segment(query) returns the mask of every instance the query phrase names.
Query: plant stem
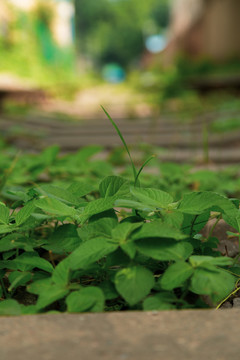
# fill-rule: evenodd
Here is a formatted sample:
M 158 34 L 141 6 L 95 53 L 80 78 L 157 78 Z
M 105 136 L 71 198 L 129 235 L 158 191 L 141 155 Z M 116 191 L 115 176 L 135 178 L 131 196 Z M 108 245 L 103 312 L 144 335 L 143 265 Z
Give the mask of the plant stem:
M 139 170 L 135 179 L 134 186 L 136 187 L 138 183 L 138 179 L 143 169 L 147 164 L 149 162 L 154 158 L 157 156 L 155 155 L 151 155 L 142 165 Z
M 226 301 L 233 295 L 240 290 L 240 287 L 239 287 L 236 289 L 228 295 L 225 299 L 220 302 L 216 308 L 217 311 L 225 301 Z

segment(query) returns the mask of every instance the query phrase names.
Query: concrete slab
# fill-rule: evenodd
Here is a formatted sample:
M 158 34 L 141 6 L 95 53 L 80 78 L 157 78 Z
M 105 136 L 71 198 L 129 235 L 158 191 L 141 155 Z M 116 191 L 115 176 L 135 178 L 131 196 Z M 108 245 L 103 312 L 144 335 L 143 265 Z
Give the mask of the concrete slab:
M 152 312 L 125 312 L 98 314 L 79 314 L 45 315 L 14 317 L 0 317 L 0 360 L 74 360 L 78 359 L 85 360 L 187 360 L 191 359 L 198 360 L 208 359 L 217 360 L 240 360 L 240 343 L 239 339 L 240 321 L 240 310 L 195 310 Z

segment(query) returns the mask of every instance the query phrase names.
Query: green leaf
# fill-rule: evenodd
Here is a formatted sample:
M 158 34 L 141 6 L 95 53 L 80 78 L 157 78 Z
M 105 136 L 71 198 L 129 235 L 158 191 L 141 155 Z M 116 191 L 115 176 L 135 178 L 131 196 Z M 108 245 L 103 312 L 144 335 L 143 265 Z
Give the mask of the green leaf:
M 120 177 L 116 176 L 106 176 L 102 181 L 99 186 L 99 191 L 102 198 L 112 197 L 113 196 L 117 194 L 121 194 L 128 193 L 129 191 L 129 182 L 126 180 Z
M 31 280 L 32 276 L 33 275 L 29 272 L 23 272 L 15 271 L 17 272 L 12 272 L 9 276 L 9 280 L 11 284 L 9 288 L 8 287 L 8 291 L 11 291 L 19 286 L 23 286 L 24 285 Z
M 69 283 L 70 271 L 71 273 L 69 257 L 67 257 L 57 265 L 53 272 L 52 277 L 52 281 L 57 284 L 66 285 Z
M 118 218 L 114 209 L 112 207 L 111 209 L 101 212 L 90 217 L 88 224 L 96 224 L 98 220 L 99 221 L 103 219 L 113 219 L 111 220 L 115 222 L 112 227 L 115 227 L 118 222 Z
M 114 204 L 114 206 L 119 207 L 128 208 L 137 210 L 147 212 L 151 212 L 155 210 L 155 207 L 148 206 L 140 202 L 135 201 L 126 199 L 117 199 Z
M 16 261 L 12 260 L 2 260 L 4 261 L 0 261 L 0 269 L 7 269 L 16 270 L 25 271 L 29 271 L 33 268 L 31 266 L 23 264 L 18 264 Z
M 173 202 L 173 200 L 172 196 L 165 192 L 160 190 L 149 188 L 137 188 L 135 187 L 130 189 L 132 195 L 139 201 L 143 203 L 148 206 L 161 209 L 162 208 L 167 208 L 169 204 Z
M 21 248 L 23 249 L 27 247 L 27 242 L 23 241 L 26 239 L 22 238 L 18 239 L 19 235 L 15 234 L 11 234 L 6 236 L 0 240 L 0 252 L 4 252 L 8 251 L 12 249 Z M 29 248 L 30 251 L 33 251 L 33 248 Z M 13 236 L 16 235 L 18 236 Z
M 63 225 L 58 227 L 54 232 L 48 239 L 48 243 L 46 244 L 41 247 L 56 254 L 63 254 L 74 251 L 81 243 L 82 242 L 78 235 L 77 229 L 75 225 L 71 224 L 65 224 Z M 1 246 L 1 241 L 0 243 L 0 248 Z
M 111 234 L 113 239 L 119 242 L 119 244 L 123 244 L 127 242 L 127 241 L 130 237 L 133 231 L 134 231 L 143 225 L 141 224 L 143 223 L 136 223 L 122 222 L 124 223 L 120 223 L 113 229 L 112 230 Z
M 179 203 L 178 210 L 182 212 L 195 215 L 200 214 L 209 209 L 218 210 L 215 208 L 219 209 L 230 216 L 237 216 L 238 211 L 233 203 L 228 199 L 219 194 L 212 192 L 192 192 L 184 195 L 182 200 Z
M 74 217 L 78 215 L 78 212 L 72 207 L 70 207 L 58 200 L 53 198 L 45 197 L 44 198 L 36 200 L 34 201 L 35 206 L 39 208 L 48 213 L 53 214 L 59 216 L 67 216 Z
M 65 279 L 66 282 L 66 278 L 64 274 L 68 269 L 75 270 L 84 269 L 95 262 L 99 260 L 105 256 L 116 250 L 118 246 L 116 244 L 109 242 L 109 240 L 102 238 L 95 238 L 83 243 L 70 255 L 59 264 L 56 267 L 53 272 L 53 281 L 57 282 L 61 279 Z
M 138 251 L 143 254 L 154 259 L 162 261 L 169 261 L 173 260 L 176 261 L 181 260 L 185 260 L 192 254 L 193 248 L 191 244 L 186 242 L 177 242 L 171 239 L 165 240 L 161 240 L 153 239 L 149 238 L 149 239 L 140 240 L 135 243 Z
M 30 200 L 32 198 L 29 195 L 22 191 L 15 190 L 11 188 L 11 190 L 7 190 L 7 194 L 10 195 L 10 199 L 13 200 L 17 201 L 20 204 L 18 205 L 22 205 L 22 203 L 24 203 Z
M 185 281 L 189 278 L 190 278 L 193 273 L 193 269 L 190 265 L 185 262 L 181 261 L 179 261 L 174 264 L 170 265 L 161 277 L 159 281 L 162 288 L 166 290 L 172 290 L 178 287 L 181 287 Z
M 115 217 L 103 217 L 101 218 L 94 221 L 93 222 L 91 218 L 91 221 L 84 225 L 80 228 L 76 229 L 81 239 L 84 241 L 90 240 L 92 238 L 101 237 L 105 237 L 110 238 L 112 229 L 118 224 L 117 218 Z
M 209 219 L 210 215 L 210 211 L 207 211 L 200 215 L 184 214 L 184 220 L 182 224 L 182 228 L 181 229 L 183 233 L 188 234 L 193 237 L 195 234 L 199 233 L 201 229 L 205 226 Z
M 102 198 L 89 202 L 81 215 L 82 222 L 84 222 L 92 216 L 97 214 L 108 210 L 113 208 L 115 200 L 115 197 L 110 197 L 106 198 Z
M 177 307 L 171 303 L 175 301 L 176 301 L 176 296 L 175 298 L 174 294 L 165 292 L 161 292 L 153 296 L 149 296 L 148 298 L 144 300 L 143 305 L 143 307 L 144 311 L 163 310 L 169 310 L 174 309 Z
M 234 275 L 239 276 L 240 276 L 240 264 L 234 264 L 233 266 L 228 268 L 228 270 L 234 274 Z
M 31 315 L 36 314 L 40 311 L 39 310 L 36 306 L 37 305 L 30 305 L 26 306 L 22 304 L 20 304 L 21 308 L 21 314 L 24 315 Z
M 72 254 L 68 256 L 68 258 L 71 264 L 71 269 L 74 270 L 83 269 L 85 268 L 89 265 L 99 260 L 105 256 L 113 252 L 117 249 L 117 245 L 104 238 L 95 238 L 97 239 L 92 239 L 80 245 Z
M 41 187 L 37 188 L 37 191 L 41 194 L 47 196 L 47 197 L 56 199 L 61 201 L 69 205 L 77 205 L 78 203 L 76 196 L 73 195 L 70 191 L 53 185 L 48 184 L 46 185 L 42 185 Z
M 40 158 L 42 163 L 47 167 L 47 166 L 51 165 L 56 158 L 58 153 L 59 153 L 59 147 L 57 145 L 53 145 L 53 146 L 48 147 L 43 150 L 39 157 Z
M 194 255 L 189 258 L 189 261 L 193 267 L 203 266 L 205 264 L 209 264 L 219 266 L 225 266 L 232 265 L 234 261 L 232 258 L 228 257 L 216 257 L 208 256 Z
M 16 251 L 15 250 L 12 250 L 8 251 L 2 254 L 2 256 L 3 260 L 7 260 L 11 257 L 16 254 Z
M 77 153 L 73 156 L 76 157 L 78 161 L 78 164 L 85 163 L 94 155 L 102 151 L 103 149 L 101 146 L 97 145 L 88 145 L 90 146 L 86 146 L 77 151 Z
M 154 278 L 152 273 L 147 269 L 143 267 L 139 266 L 134 266 L 132 267 L 125 268 L 117 272 L 114 282 L 117 290 L 122 297 L 131 305 L 134 305 L 140 301 L 146 296 L 147 296 L 154 285 Z
M 1 192 L 4 197 L 13 201 L 14 201 L 14 203 L 13 208 L 17 208 L 17 207 L 22 205 L 23 202 L 27 202 L 31 198 L 25 193 L 25 189 L 24 188 L 20 186 L 16 186 L 10 185 L 12 186 L 4 186 Z M 23 182 L 28 181 L 28 180 L 20 177 L 20 183 Z M 18 191 L 22 189 L 24 189 L 24 190 L 20 191 Z M 16 181 L 18 182 L 17 178 Z M 3 186 L 3 181 L 2 184 Z M 16 203 L 16 207 L 15 205 Z
M 101 282 L 99 286 L 102 290 L 104 294 L 105 299 L 108 300 L 112 300 L 118 297 L 118 294 L 115 288 L 115 287 L 112 282 L 108 281 L 103 281 L 105 282 Z
M 129 241 L 129 242 L 120 245 L 121 249 L 132 259 L 134 259 L 135 256 L 137 251 L 136 245 L 132 242 Z
M 35 207 L 35 205 L 33 201 L 30 201 L 22 208 L 21 209 L 15 216 L 16 225 L 18 226 L 25 222 L 31 215 L 34 211 Z
M 118 248 L 116 251 L 110 254 L 106 257 L 105 267 L 107 268 L 116 267 L 116 263 L 118 267 L 125 267 L 129 265 L 129 256 L 124 252 L 123 252 L 121 248 Z
M 181 213 L 175 210 L 171 211 L 165 210 L 167 211 L 163 212 L 162 211 L 163 221 L 166 225 L 168 225 L 173 228 L 181 229 L 182 224 L 184 219 L 184 215 Z
M 28 292 L 39 295 L 36 307 L 38 310 L 43 308 L 58 300 L 59 300 L 66 296 L 69 292 L 69 291 L 64 285 L 60 284 L 55 284 L 53 283 L 51 278 L 46 278 L 48 279 L 39 280 L 33 283 L 29 286 L 27 288 Z
M 26 265 L 30 267 L 32 268 L 30 269 L 37 268 L 38 268 L 47 272 L 52 273 L 53 269 L 53 267 L 48 261 L 43 258 L 40 258 L 35 251 L 35 253 L 28 253 L 26 252 L 22 254 L 15 259 L 11 261 L 11 262 L 17 266 L 19 270 L 23 270 L 24 272 L 24 266 Z M 23 268 L 22 266 L 23 264 Z
M 79 198 L 80 198 L 86 195 L 94 190 L 95 190 L 92 184 L 90 183 L 78 181 L 71 184 L 67 189 L 67 191 L 71 193 L 75 196 Z
M 118 243 L 123 251 L 132 259 L 134 258 L 137 250 L 135 245 L 133 241 L 131 241 L 131 236 L 132 232 L 136 230 L 137 228 L 141 227 L 142 223 L 136 223 L 124 222 L 119 224 L 113 229 L 112 230 L 112 239 Z
M 29 285 L 27 287 L 27 291 L 34 294 L 38 295 L 43 292 L 43 293 L 48 291 L 49 287 L 52 285 L 52 281 L 51 277 L 50 277 L 35 281 Z
M 0 301 L 0 315 L 13 316 L 21 315 L 21 307 L 16 300 L 10 299 L 6 300 Z
M 190 290 L 196 294 L 205 295 L 210 295 L 214 303 L 216 303 L 224 298 L 231 293 L 235 286 L 236 277 L 227 272 L 214 266 L 209 267 L 207 268 L 202 268 L 200 267 L 195 269 L 193 275 L 191 279 L 191 283 Z
M 47 292 L 41 292 L 40 294 L 36 305 L 37 309 L 41 309 L 46 307 L 54 302 L 59 300 L 66 296 L 69 292 L 69 290 L 62 286 L 57 284 L 53 284 L 48 288 Z
M 238 209 L 238 212 L 236 216 L 232 215 L 231 213 L 227 214 L 223 214 L 223 219 L 231 226 L 236 229 L 237 229 L 238 232 L 240 232 L 240 213 Z
M 136 231 L 132 237 L 133 240 L 136 240 L 146 238 L 151 238 L 155 237 L 160 238 L 171 238 L 177 240 L 181 240 L 187 237 L 185 236 L 187 235 L 182 234 L 179 230 L 168 225 L 164 223 L 160 220 L 156 220 L 149 223 L 144 223 L 140 229 Z
M 3 224 L 8 225 L 9 221 L 9 210 L 4 204 L 0 203 L 0 224 Z
M 104 309 L 104 302 L 105 300 L 103 291 L 98 287 L 88 286 L 90 287 L 82 288 L 81 290 L 72 292 L 67 298 L 66 301 L 67 307 L 67 311 L 72 313 L 83 312 L 87 311 L 90 312 L 102 312 Z
M 18 228 L 14 225 L 16 224 L 11 224 L 13 225 L 0 225 L 0 234 L 5 234 L 10 233 L 16 230 Z

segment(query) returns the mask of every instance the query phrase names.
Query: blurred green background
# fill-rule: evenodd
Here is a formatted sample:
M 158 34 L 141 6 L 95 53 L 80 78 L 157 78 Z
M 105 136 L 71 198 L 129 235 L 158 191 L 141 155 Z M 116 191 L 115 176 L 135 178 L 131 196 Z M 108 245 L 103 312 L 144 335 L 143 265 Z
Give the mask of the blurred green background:
M 169 9 L 167 1 L 151 0 L 140 3 L 135 0 L 119 1 L 101 0 L 97 1 L 91 0 L 44 0 L 26 1 L 2 0 L 0 7 L 0 72 L 10 72 L 20 76 L 30 78 L 43 85 L 56 82 L 61 79 L 62 83 L 73 81 L 75 73 L 93 73 L 98 76 L 105 65 L 113 63 L 121 67 L 123 73 L 139 64 L 140 59 L 145 49 L 144 39 L 148 36 L 164 32 L 169 20 Z
M 144 95 L 149 103 L 161 105 L 171 99 L 181 99 L 188 104 L 193 102 L 197 107 L 199 103 L 197 92 L 202 85 L 195 81 L 205 77 L 211 80 L 223 75 L 232 86 L 232 78 L 238 78 L 236 89 L 239 83 L 240 69 L 239 59 L 240 51 L 236 31 L 239 27 L 239 1 L 231 0 L 221 2 L 225 6 L 219 7 L 219 1 L 215 0 L 207 3 L 202 0 L 149 0 L 141 2 L 134 0 L 1 0 L 0 7 L 0 87 L 1 85 L 1 75 L 12 74 L 18 76 L 23 82 L 27 79 L 37 86 L 50 90 L 55 96 L 73 98 L 79 90 L 104 83 L 115 84 L 121 83 L 125 85 Z

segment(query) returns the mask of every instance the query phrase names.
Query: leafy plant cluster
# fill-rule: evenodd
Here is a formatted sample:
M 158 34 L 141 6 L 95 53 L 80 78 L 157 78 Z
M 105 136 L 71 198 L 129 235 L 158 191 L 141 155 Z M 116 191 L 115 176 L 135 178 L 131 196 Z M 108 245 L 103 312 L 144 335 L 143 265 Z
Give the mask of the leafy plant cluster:
M 179 56 L 175 62 L 167 67 L 161 66 L 158 61 L 153 61 L 146 71 L 139 74 L 136 73 L 132 75 L 132 81 L 138 89 L 141 88 L 146 91 L 146 95 L 149 101 L 157 105 L 162 109 L 177 111 L 179 117 L 179 111 L 182 117 L 186 113 L 185 117 L 191 120 L 194 113 L 202 114 L 203 112 L 221 110 L 227 105 L 231 112 L 234 108 L 239 110 L 239 99 L 230 88 L 227 92 L 221 88 L 214 90 L 209 88 L 209 92 L 205 94 L 198 91 L 198 87 L 201 82 L 212 83 L 217 83 L 219 79 L 230 78 L 236 76 L 240 73 L 239 61 L 234 60 L 234 59 L 223 64 L 216 64 L 208 59 L 190 60 L 185 56 Z M 216 123 L 219 123 L 217 118 Z
M 1 179 L 0 186 L 0 200 L 7 202 L 10 205 L 12 201 L 17 200 L 14 194 L 19 191 L 26 192 L 35 184 L 41 186 L 44 184 L 53 184 L 59 187 L 65 188 L 74 181 L 84 181 L 89 184 L 91 192 L 95 194 L 98 188 L 99 182 L 104 178 L 105 174 L 112 175 L 118 175 L 130 180 L 132 175 L 132 170 L 126 157 L 123 148 L 119 147 L 112 150 L 107 158 L 103 160 L 102 155 L 103 148 L 101 146 L 93 145 L 85 147 L 74 153 L 62 155 L 58 146 L 52 146 L 37 154 L 22 153 L 16 149 L 3 142 L 0 145 L 1 156 L 0 169 L 0 175 Z M 147 146 L 136 147 L 131 149 L 136 155 L 135 163 L 142 163 L 143 159 L 155 152 L 157 154 L 148 166 L 148 171 L 141 173 L 141 183 L 143 187 L 152 187 L 157 189 L 161 189 L 169 193 L 177 200 L 181 199 L 184 193 L 194 190 L 197 191 L 215 191 L 223 195 L 230 197 L 240 197 L 239 191 L 240 185 L 238 166 L 231 166 L 223 170 L 215 171 L 207 169 L 196 169 L 193 165 L 161 162 L 161 150 Z
M 222 218 L 236 230 L 237 235 L 240 231 L 239 200 L 227 197 L 212 191 L 194 191 L 185 193 L 178 199 L 157 186 L 147 187 L 140 183 L 141 171 L 151 158 L 142 165 L 139 171 L 135 168 L 128 148 L 117 126 L 109 117 L 119 134 L 130 157 L 133 174 L 133 180 L 116 175 L 111 175 L 101 178 L 93 165 L 88 159 L 93 152 L 93 148 L 86 148 L 73 155 L 68 164 L 68 156 L 57 159 L 57 147 L 49 148 L 32 160 L 31 156 L 22 156 L 21 167 L 25 162 L 25 173 L 29 173 L 29 177 L 25 179 L 29 186 L 20 188 L 7 187 L 8 174 L 18 168 L 18 158 L 5 175 L 2 188 L 2 201 L 0 205 L 0 277 L 1 281 L 0 296 L 0 314 L 11 315 L 62 312 L 92 312 L 122 310 L 154 310 L 196 308 L 208 307 L 202 297 L 207 296 L 215 306 L 236 290 L 240 272 L 239 260 L 223 256 L 216 249 L 218 240 L 210 234 L 207 239 L 201 235 L 201 231 L 209 219 L 216 218 L 216 224 Z M 50 175 L 46 182 L 33 183 L 46 168 Z M 54 168 L 57 173 L 57 181 L 51 183 L 51 173 L 55 175 Z M 109 168 L 99 161 L 102 173 Z M 15 177 L 16 182 L 23 183 L 23 179 Z M 65 181 L 64 174 L 70 173 Z

